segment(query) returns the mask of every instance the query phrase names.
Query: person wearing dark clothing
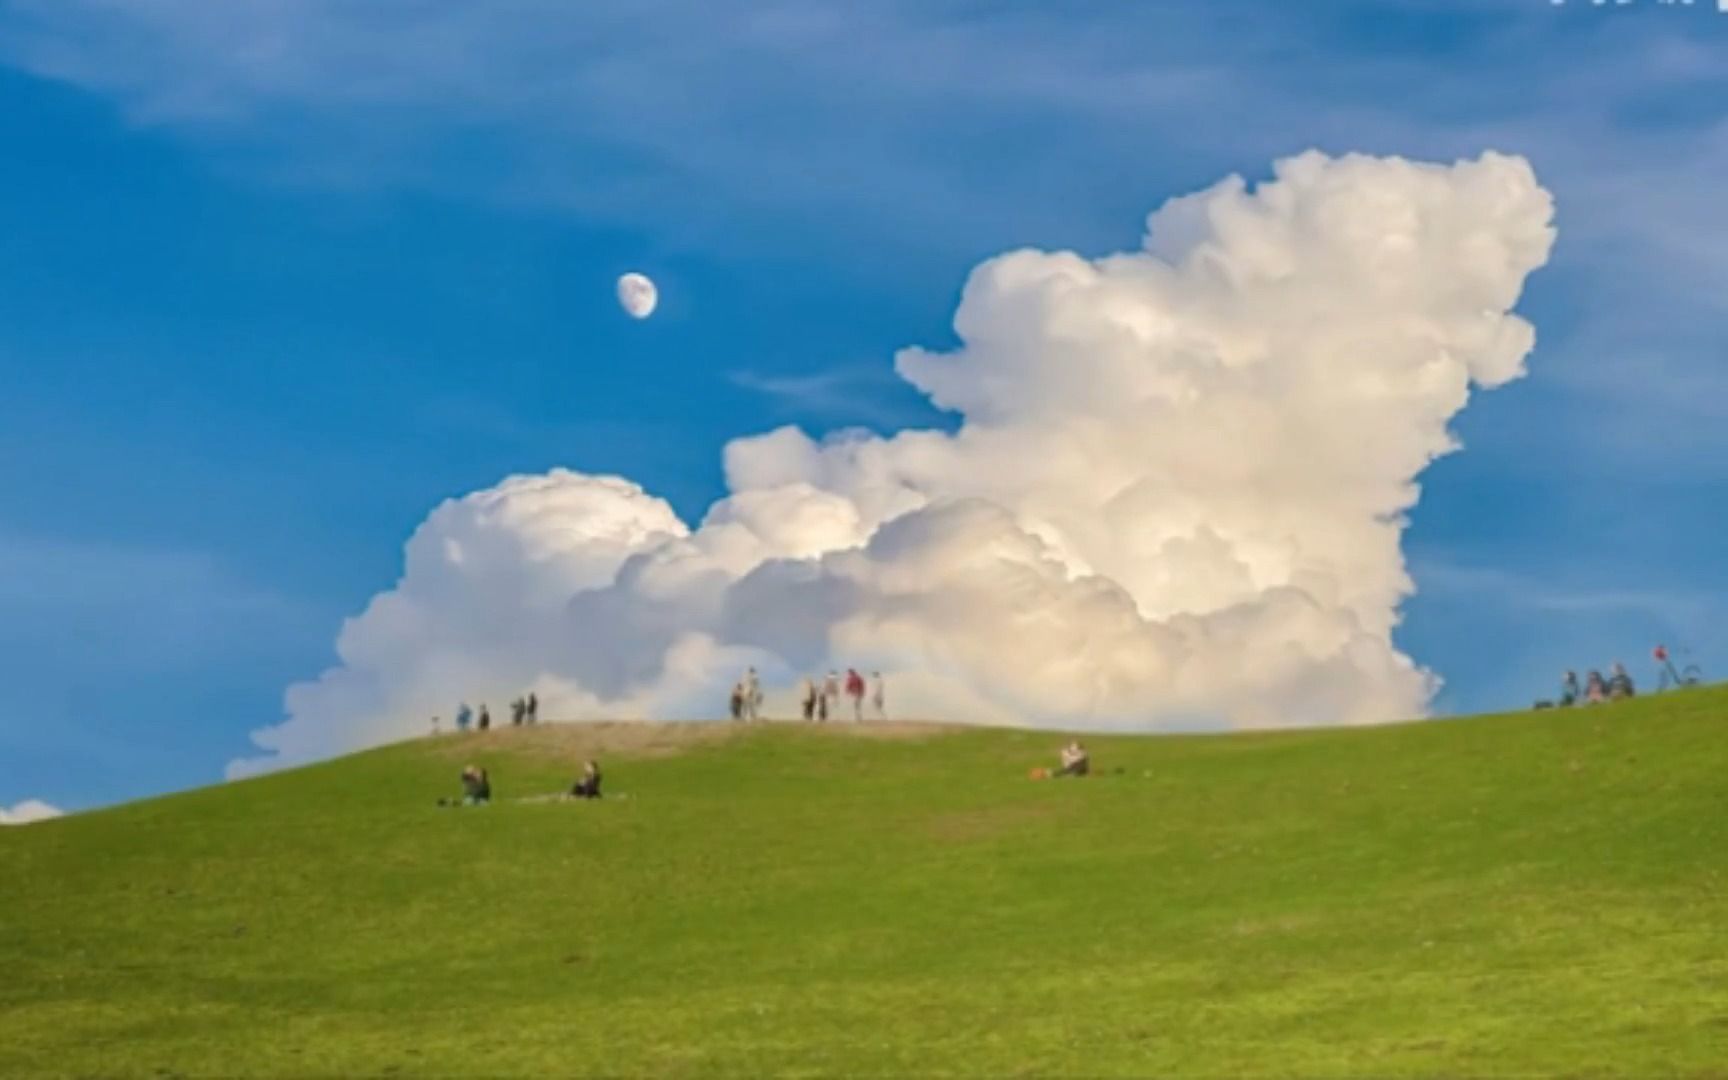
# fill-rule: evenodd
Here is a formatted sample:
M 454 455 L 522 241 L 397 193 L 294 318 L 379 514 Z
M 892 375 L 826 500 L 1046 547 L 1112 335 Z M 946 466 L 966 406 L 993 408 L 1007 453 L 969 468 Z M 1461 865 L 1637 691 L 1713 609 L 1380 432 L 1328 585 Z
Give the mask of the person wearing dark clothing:
M 529 724 L 536 724 L 538 721 L 538 702 L 537 695 L 532 692 L 528 695 L 526 706 L 526 719 Z
M 483 704 L 480 710 L 478 722 L 478 730 L 485 731 L 489 729 L 491 721 L 487 706 Z
M 489 803 L 491 796 L 491 790 L 488 773 L 485 769 L 471 765 L 462 769 L 461 778 L 464 796 L 459 800 L 438 799 L 439 806 L 475 806 Z
M 602 774 L 596 761 L 590 760 L 585 762 L 582 774 L 576 781 L 570 793 L 573 798 L 596 799 L 601 797 Z
M 1608 693 L 1611 700 L 1617 700 L 1634 696 L 1635 690 L 1629 674 L 1622 663 L 1617 662 L 1613 665 L 1612 674 L 1608 682 Z

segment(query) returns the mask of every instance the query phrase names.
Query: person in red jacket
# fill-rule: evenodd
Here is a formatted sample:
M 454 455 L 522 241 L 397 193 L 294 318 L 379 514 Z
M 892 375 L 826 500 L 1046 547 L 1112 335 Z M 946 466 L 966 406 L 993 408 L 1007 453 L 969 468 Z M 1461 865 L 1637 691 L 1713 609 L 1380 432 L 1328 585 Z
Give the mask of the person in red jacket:
M 849 668 L 845 679 L 845 692 L 852 700 L 855 722 L 862 722 L 862 705 L 865 693 L 865 683 L 863 677 L 854 669 Z
M 1653 651 L 1653 657 L 1658 666 L 1658 690 L 1664 690 L 1673 687 L 1678 687 L 1686 684 L 1681 674 L 1674 666 L 1665 645 L 1659 643 Z

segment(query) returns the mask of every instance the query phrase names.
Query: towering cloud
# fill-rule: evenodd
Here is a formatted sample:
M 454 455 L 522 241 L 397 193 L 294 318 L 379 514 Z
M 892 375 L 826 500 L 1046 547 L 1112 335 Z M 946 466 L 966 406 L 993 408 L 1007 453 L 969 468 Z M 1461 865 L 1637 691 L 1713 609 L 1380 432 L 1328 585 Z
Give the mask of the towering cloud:
M 811 438 L 793 427 L 734 441 L 724 451 L 729 492 L 692 531 L 661 501 L 625 480 L 566 472 L 519 478 L 440 506 L 408 543 L 405 575 L 341 631 L 341 666 L 287 693 L 288 720 L 254 736 L 267 755 L 231 765 L 237 775 L 418 732 L 461 697 L 498 702 L 532 685 L 554 718 L 711 716 L 741 667 L 755 664 L 771 688 L 838 664 L 886 671 L 898 714 L 962 721 L 1129 728 L 1367 723 L 1420 714 L 1436 682 L 1391 643 L 1400 603 L 1411 591 L 1399 541 L 1425 465 L 1456 447 L 1447 425 L 1477 388 L 1519 377 L 1534 331 L 1511 311 L 1527 275 L 1545 262 L 1553 240 L 1551 201 L 1523 159 L 1492 154 L 1449 166 L 1310 153 L 1278 163 L 1275 179 L 1252 190 L 1235 177 L 1153 212 L 1142 250 L 1100 258 L 1026 250 L 999 255 L 973 271 L 954 320 L 961 347 L 948 354 L 908 348 L 895 361 L 900 375 L 963 421 L 957 430 Z

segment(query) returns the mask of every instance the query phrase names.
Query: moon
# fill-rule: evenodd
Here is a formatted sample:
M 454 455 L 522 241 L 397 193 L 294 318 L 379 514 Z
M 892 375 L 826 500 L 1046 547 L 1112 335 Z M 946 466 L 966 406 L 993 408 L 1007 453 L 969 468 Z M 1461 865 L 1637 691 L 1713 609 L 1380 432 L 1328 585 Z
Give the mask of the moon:
M 637 319 L 645 319 L 653 313 L 657 304 L 658 294 L 655 284 L 645 275 L 635 272 L 628 272 L 619 277 L 616 288 L 619 304 L 627 314 Z

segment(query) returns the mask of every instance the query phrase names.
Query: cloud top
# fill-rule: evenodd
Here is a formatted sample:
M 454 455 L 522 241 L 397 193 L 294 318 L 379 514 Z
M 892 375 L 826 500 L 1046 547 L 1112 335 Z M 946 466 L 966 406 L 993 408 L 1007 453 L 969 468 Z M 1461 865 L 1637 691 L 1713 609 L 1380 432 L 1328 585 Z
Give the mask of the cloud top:
M 754 664 L 772 690 L 834 665 L 883 670 L 896 714 L 958 721 L 1146 729 L 1369 723 L 1421 714 L 1437 682 L 1394 647 L 1391 635 L 1410 585 L 1399 541 L 1423 468 L 1457 446 L 1447 427 L 1475 387 L 1492 388 L 1520 376 L 1535 333 L 1511 308 L 1553 243 L 1552 202 L 1523 158 L 1491 154 L 1448 166 L 1312 152 L 1276 163 L 1274 178 L 1254 188 L 1234 177 L 1154 211 L 1140 249 L 1093 259 L 1068 252 L 1010 251 L 972 272 L 953 322 L 961 345 L 948 353 L 907 348 L 895 359 L 898 374 L 961 420 L 957 430 L 811 436 L 791 427 L 733 441 L 724 451 L 728 492 L 692 530 L 660 500 L 625 480 L 566 471 L 520 478 L 440 506 L 408 542 L 405 576 L 342 629 L 339 667 L 287 693 L 288 720 L 254 736 L 267 755 L 231 765 L 235 776 L 422 731 L 461 698 L 497 704 L 532 686 L 552 718 L 714 716 L 738 670 Z

